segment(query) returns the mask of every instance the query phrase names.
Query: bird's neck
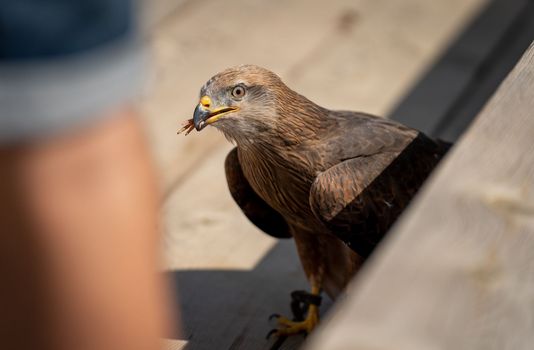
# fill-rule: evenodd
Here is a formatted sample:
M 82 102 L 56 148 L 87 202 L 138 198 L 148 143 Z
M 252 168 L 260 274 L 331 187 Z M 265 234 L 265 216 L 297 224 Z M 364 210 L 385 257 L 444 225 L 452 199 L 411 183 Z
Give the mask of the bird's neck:
M 267 149 L 275 151 L 277 153 L 284 153 L 307 144 L 317 141 L 328 127 L 335 121 L 330 118 L 330 111 L 314 103 L 303 96 L 293 91 L 288 89 L 279 99 L 276 104 L 276 108 L 271 112 L 275 115 L 265 119 L 270 122 L 260 127 L 254 133 L 246 133 L 235 138 L 236 143 L 244 149 L 263 150 Z M 253 134 L 253 138 L 246 137 Z
M 330 111 L 315 104 L 299 94 L 291 92 L 294 94 L 284 96 L 284 103 L 279 103 L 277 109 L 277 123 L 263 132 L 254 134 L 255 138 L 234 138 L 238 148 L 244 157 L 252 159 L 259 165 L 267 167 L 284 167 L 296 171 L 309 168 L 309 159 L 316 150 L 317 145 L 325 130 L 328 130 L 329 124 L 335 122 L 329 117 Z
M 275 136 L 282 146 L 302 145 L 317 140 L 331 121 L 329 118 L 330 111 L 314 103 L 303 96 L 291 90 L 288 94 L 284 96 L 284 101 L 278 104 L 277 109 L 277 113 L 279 116 L 277 127 L 274 131 Z

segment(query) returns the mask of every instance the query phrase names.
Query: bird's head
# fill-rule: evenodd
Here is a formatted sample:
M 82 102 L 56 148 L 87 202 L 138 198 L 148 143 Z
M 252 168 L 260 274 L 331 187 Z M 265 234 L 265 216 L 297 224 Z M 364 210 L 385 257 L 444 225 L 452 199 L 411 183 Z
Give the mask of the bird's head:
M 257 137 L 258 133 L 269 131 L 277 125 L 277 119 L 280 117 L 278 111 L 280 103 L 286 101 L 288 96 L 295 93 L 286 87 L 278 76 L 266 69 L 252 65 L 243 65 L 227 69 L 214 76 L 201 88 L 199 104 L 195 108 L 193 119 L 194 126 L 198 132 L 208 125 L 213 125 L 223 132 L 227 137 L 236 140 L 247 138 Z

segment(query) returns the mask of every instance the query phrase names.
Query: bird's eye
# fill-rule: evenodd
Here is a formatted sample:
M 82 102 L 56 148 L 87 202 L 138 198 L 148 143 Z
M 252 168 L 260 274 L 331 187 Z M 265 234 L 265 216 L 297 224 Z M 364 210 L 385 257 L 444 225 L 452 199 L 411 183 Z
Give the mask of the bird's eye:
M 242 98 L 245 94 L 245 90 L 244 86 L 240 85 L 238 85 L 233 88 L 231 93 L 234 98 L 238 98 L 238 99 Z

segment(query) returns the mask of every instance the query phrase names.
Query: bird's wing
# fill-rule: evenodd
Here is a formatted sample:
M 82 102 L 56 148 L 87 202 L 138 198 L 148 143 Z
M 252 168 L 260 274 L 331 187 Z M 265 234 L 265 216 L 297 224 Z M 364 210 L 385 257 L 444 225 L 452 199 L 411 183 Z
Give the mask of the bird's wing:
M 401 152 L 383 152 L 371 155 L 361 156 L 345 160 L 319 174 L 313 182 L 310 192 L 310 205 L 313 212 L 328 228 L 361 256 L 367 257 L 385 234 L 391 225 L 406 206 L 445 152 L 433 141 L 421 135 L 414 139 Z
M 225 169 L 228 186 L 232 196 L 235 201 L 250 221 L 267 234 L 277 238 L 288 238 L 292 237 L 290 233 L 288 225 L 283 217 L 262 199 L 258 195 L 252 188 L 242 172 L 237 153 L 237 148 L 233 148 L 227 156 L 225 162 Z

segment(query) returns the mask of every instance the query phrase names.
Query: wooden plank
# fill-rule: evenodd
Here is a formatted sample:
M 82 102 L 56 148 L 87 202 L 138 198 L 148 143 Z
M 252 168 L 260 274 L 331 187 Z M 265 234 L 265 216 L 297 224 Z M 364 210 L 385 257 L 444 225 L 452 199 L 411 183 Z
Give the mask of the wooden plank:
M 327 349 L 531 349 L 534 342 L 534 212 L 534 46 L 531 46 L 465 135 L 437 171 L 368 266 L 349 289 L 347 300 L 337 307 L 337 312 L 316 335 L 308 350 Z
M 480 110 L 521 56 L 534 36 L 534 3 L 528 0 L 492 0 L 459 35 L 417 83 L 389 114 L 391 118 L 423 131 L 428 134 L 448 140 L 455 140 L 465 129 Z
M 183 184 L 174 191 L 163 209 L 163 214 L 165 221 L 164 252 L 166 268 L 174 270 L 205 269 L 253 269 L 263 257 L 274 245 L 276 240 L 262 233 L 246 219 L 231 197 L 227 188 L 224 171 L 224 160 L 231 147 L 228 143 L 220 148 L 206 155 L 207 159 L 197 170 L 194 175 L 185 179 Z
M 187 345 L 187 341 L 183 340 L 164 340 L 163 347 L 166 350 L 183 350 L 185 349 Z
M 324 37 L 315 48 L 284 76 L 297 91 L 320 104 L 333 109 L 358 110 L 384 116 L 399 99 L 429 67 L 433 63 L 435 58 L 487 1 L 472 1 L 454 0 L 450 1 L 406 0 L 359 0 L 340 8 L 339 21 L 328 27 L 323 27 Z M 330 7 L 336 3 L 329 2 Z

